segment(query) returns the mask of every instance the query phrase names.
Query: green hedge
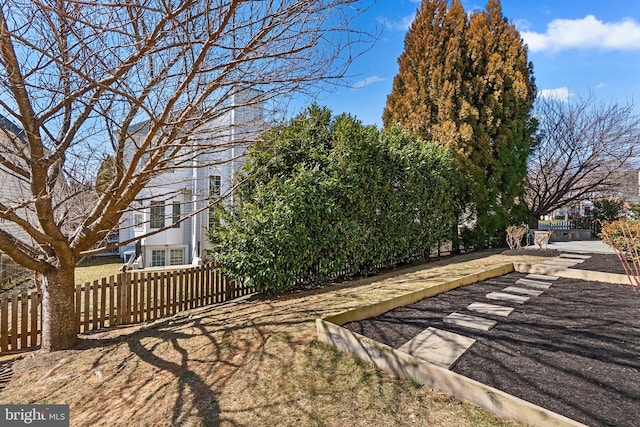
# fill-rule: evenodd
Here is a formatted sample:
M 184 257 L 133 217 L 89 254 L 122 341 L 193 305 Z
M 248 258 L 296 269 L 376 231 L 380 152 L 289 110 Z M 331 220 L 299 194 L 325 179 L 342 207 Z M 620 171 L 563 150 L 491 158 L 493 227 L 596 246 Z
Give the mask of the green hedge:
M 393 266 L 422 256 L 441 241 L 449 238 L 457 190 L 453 183 L 457 182 L 454 160 L 444 148 L 422 141 L 396 127 L 383 132 L 372 126 L 367 126 L 347 115 L 333 117 L 328 109 L 312 106 L 290 122 L 271 131 L 249 149 L 235 206 L 221 205 L 216 209 L 220 224 L 209 231 L 209 236 L 213 246 L 211 253 L 218 265 L 230 276 L 238 280 L 247 281 L 258 290 L 280 292 L 302 283 L 309 284 L 319 283 L 341 276 L 347 277 L 367 274 L 382 266 Z

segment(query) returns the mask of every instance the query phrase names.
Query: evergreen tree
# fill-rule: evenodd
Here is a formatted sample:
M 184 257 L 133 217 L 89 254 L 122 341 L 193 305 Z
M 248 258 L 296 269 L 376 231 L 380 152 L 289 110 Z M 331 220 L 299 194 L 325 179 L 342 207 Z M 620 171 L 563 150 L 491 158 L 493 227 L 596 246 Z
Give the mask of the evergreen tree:
M 454 0 L 448 8 L 446 0 L 424 0 L 405 39 L 405 49 L 399 60 L 399 72 L 395 79 L 383 116 L 385 126 L 397 123 L 429 140 L 442 144 L 456 154 L 459 167 L 467 184 L 462 186 L 468 193 L 461 195 L 461 214 L 464 207 L 476 220 L 473 236 L 473 245 L 484 245 L 506 227 L 513 207 L 521 198 L 526 170 L 526 162 L 530 149 L 535 123 L 530 114 L 536 90 L 532 75 L 532 67 L 527 58 L 527 50 L 516 28 L 503 17 L 499 0 L 489 0 L 484 11 L 467 15 L 459 1 Z

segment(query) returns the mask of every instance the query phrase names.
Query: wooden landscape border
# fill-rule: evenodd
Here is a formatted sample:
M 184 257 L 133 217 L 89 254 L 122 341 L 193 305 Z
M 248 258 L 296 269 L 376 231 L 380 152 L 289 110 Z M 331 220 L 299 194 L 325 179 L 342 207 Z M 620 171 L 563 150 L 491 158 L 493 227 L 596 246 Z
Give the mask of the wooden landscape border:
M 316 328 L 319 341 L 329 344 L 340 351 L 352 354 L 380 369 L 401 377 L 413 379 L 429 387 L 446 393 L 457 399 L 471 403 L 503 417 L 515 420 L 531 426 L 567 426 L 576 427 L 585 425 L 576 421 L 464 376 L 433 364 L 359 334 L 346 329 L 341 326 L 346 323 L 376 316 L 391 310 L 443 292 L 515 271 L 527 273 L 533 272 L 559 275 L 563 272 L 522 263 L 510 263 L 499 267 L 490 269 L 435 286 L 426 288 L 366 306 L 357 308 L 316 320 Z M 621 277 L 612 277 L 614 283 L 630 283 L 625 275 L 612 275 L 623 277 L 627 282 L 621 282 Z M 594 275 L 599 278 L 584 279 L 602 281 L 602 277 Z M 571 278 L 583 278 L 571 276 L 576 273 L 568 272 Z

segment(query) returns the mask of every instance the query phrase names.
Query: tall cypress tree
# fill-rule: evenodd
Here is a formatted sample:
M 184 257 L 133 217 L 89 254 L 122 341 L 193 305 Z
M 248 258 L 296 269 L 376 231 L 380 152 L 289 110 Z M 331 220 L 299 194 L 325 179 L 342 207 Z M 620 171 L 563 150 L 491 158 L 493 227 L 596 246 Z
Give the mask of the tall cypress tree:
M 461 200 L 466 210 L 475 216 L 475 244 L 485 244 L 508 224 L 510 212 L 523 192 L 523 184 L 526 173 L 526 162 L 535 125 L 530 113 L 536 90 L 526 48 L 515 26 L 503 17 L 499 0 L 489 0 L 484 11 L 467 15 L 458 0 L 454 0 L 448 8 L 446 0 L 424 0 L 405 39 L 405 49 L 399 59 L 399 72 L 395 79 L 383 116 L 385 126 L 397 123 L 428 140 L 433 140 L 449 148 L 457 155 L 460 171 L 465 183 L 462 187 L 465 191 Z

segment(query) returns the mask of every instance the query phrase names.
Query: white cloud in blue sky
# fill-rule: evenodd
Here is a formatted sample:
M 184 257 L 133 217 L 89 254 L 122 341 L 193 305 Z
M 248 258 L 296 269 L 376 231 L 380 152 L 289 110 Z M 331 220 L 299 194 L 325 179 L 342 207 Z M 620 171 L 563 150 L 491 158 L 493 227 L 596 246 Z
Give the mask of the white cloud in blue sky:
M 355 90 L 363 88 L 373 83 L 381 81 L 382 81 L 386 80 L 380 76 L 374 75 L 361 80 L 355 83 L 350 87 Z
M 410 14 L 412 15 L 407 15 L 398 20 L 393 20 L 386 18 L 377 18 L 378 22 L 383 25 L 384 29 L 389 29 L 387 30 L 406 32 L 409 28 L 416 14 Z
M 561 88 L 547 89 L 543 89 L 538 92 L 538 96 L 541 98 L 551 99 L 561 101 L 566 103 L 571 95 L 571 93 L 567 87 L 559 87 Z
M 545 33 L 540 33 L 522 30 L 521 35 L 531 51 L 547 51 L 556 52 L 574 49 L 628 50 L 640 50 L 640 23 L 628 17 L 616 22 L 604 22 L 593 15 L 588 15 L 583 18 L 577 19 L 556 19 L 548 23 Z

